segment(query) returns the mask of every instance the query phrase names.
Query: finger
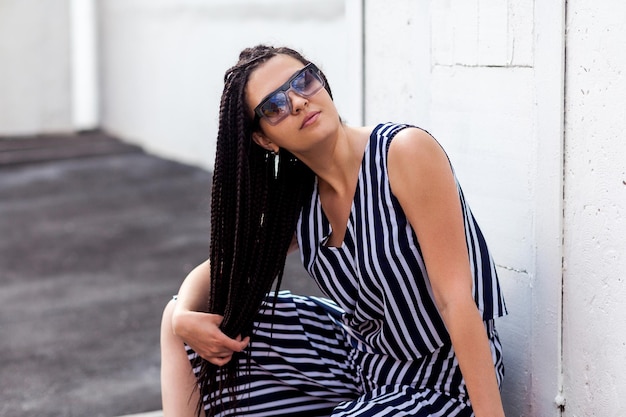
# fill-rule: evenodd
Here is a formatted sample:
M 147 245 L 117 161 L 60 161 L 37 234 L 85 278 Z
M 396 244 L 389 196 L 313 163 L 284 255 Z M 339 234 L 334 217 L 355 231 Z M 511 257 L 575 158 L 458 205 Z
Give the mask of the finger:
M 241 336 L 237 336 L 234 340 L 225 335 L 224 334 L 220 341 L 221 348 L 227 349 L 233 352 L 239 352 L 243 350 L 249 343 L 249 336 L 242 340 Z
M 228 341 L 233 342 L 228 344 L 232 345 L 234 343 L 238 345 L 232 347 L 236 347 L 236 349 L 231 349 L 224 345 L 217 347 L 214 344 L 214 347 L 206 352 L 206 355 L 202 355 L 203 357 L 212 358 L 220 358 L 231 357 L 236 352 L 240 352 L 246 348 L 250 340 L 250 336 L 243 339 L 238 335 L 235 339 L 228 339 Z
M 232 355 L 226 355 L 228 356 L 220 357 L 216 357 L 204 358 L 208 361 L 213 364 L 221 367 L 222 366 L 226 365 L 232 359 Z
M 234 352 L 235 351 L 228 349 L 223 348 L 219 349 L 214 349 L 210 350 L 210 356 L 213 357 L 223 357 L 232 356 Z
M 224 348 L 219 348 L 211 347 L 207 348 L 199 344 L 197 348 L 191 345 L 189 345 L 193 351 L 197 353 L 199 356 L 208 361 L 211 361 L 216 358 L 224 358 L 233 356 L 234 351 Z
M 241 349 L 240 350 L 240 351 L 244 349 L 249 345 L 250 341 L 250 336 L 247 336 L 244 338 L 243 339 L 241 335 L 238 335 L 236 339 L 240 344 Z

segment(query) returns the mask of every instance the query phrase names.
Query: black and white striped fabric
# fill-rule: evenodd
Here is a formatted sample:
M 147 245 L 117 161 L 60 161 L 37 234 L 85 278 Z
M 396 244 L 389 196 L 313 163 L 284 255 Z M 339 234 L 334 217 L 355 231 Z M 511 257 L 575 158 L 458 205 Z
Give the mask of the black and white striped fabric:
M 255 322 L 256 330 L 246 353 L 250 354 L 249 372 L 244 372 L 238 377 L 235 388 L 238 395 L 235 403 L 226 395 L 222 395 L 218 417 L 231 416 L 329 416 L 338 404 L 355 399 L 359 389 L 352 358 L 352 351 L 338 322 L 343 312 L 330 301 L 319 298 L 294 295 L 287 291 L 280 291 L 274 304 L 274 295 L 270 294 Z M 186 346 L 189 359 L 194 367 L 193 371 L 198 377 L 200 357 Z M 239 358 L 241 370 L 248 365 L 244 354 Z M 209 408 L 206 394 L 204 398 L 205 409 Z
M 363 159 L 343 244 L 339 248 L 325 245 L 333 230 L 323 211 L 316 186 L 308 205 L 304 207 L 298 226 L 298 238 L 303 264 L 311 276 L 315 278 L 321 289 L 345 311 L 342 325 L 349 341 L 356 351 L 356 362 L 365 391 L 372 392 L 391 385 L 405 385 L 444 393 L 454 398 L 467 398 L 466 388 L 453 353 L 448 333 L 436 307 L 426 269 L 421 254 L 419 242 L 389 184 L 387 165 L 387 155 L 390 144 L 396 134 L 409 125 L 388 123 L 378 125 L 371 134 Z M 507 314 L 495 267 L 482 234 L 457 182 L 457 186 L 462 207 L 472 274 L 474 299 L 485 321 L 492 328 L 491 319 Z
M 359 351 L 351 346 L 341 323 L 343 311 L 331 301 L 323 298 L 298 296 L 282 290 L 273 305 L 274 295 L 268 295 L 268 301 L 258 314 L 255 325 L 258 329 L 246 353 L 250 353 L 250 363 L 243 354 L 239 358 L 241 370 L 250 364 L 249 371 L 242 372 L 236 381 L 235 390 L 238 394 L 236 401 L 232 401 L 227 393 L 223 393 L 216 416 L 283 416 L 324 417 L 447 416 L 468 417 L 474 416 L 466 398 L 451 396 L 432 387 L 438 387 L 437 379 L 445 378 L 445 372 L 451 372 L 460 377 L 454 354 L 450 346 L 437 350 L 414 365 L 415 380 L 424 380 L 419 385 L 395 383 L 391 380 L 372 389 L 360 377 L 363 371 Z M 501 345 L 491 321 L 486 324 L 492 347 L 492 354 L 498 378 L 502 378 L 502 364 Z M 200 357 L 186 345 L 188 357 L 198 377 Z M 207 405 L 208 393 L 203 399 Z M 388 361 L 392 368 L 395 361 Z M 397 367 L 396 374 L 403 369 Z M 384 356 L 378 359 L 384 361 Z
M 341 247 L 328 247 L 326 243 L 332 231 L 322 209 L 318 193 L 314 191 L 299 220 L 297 234 L 304 266 L 330 299 L 296 296 L 286 292 L 280 293 L 272 316 L 270 307 L 262 309 L 257 319 L 258 330 L 250 347 L 251 367 L 249 376 L 242 375 L 237 382 L 239 395 L 236 406 L 227 398 L 223 398 L 224 410 L 218 415 L 273 416 L 282 415 L 350 417 L 399 416 L 473 416 L 466 388 L 447 332 L 436 307 L 417 239 L 389 186 L 386 157 L 389 145 L 395 134 L 408 125 L 382 124 L 374 128 L 364 155 L 344 242 Z M 492 320 L 507 313 L 494 266 L 483 237 L 459 187 L 459 197 L 462 203 L 468 249 L 472 266 L 474 298 L 482 315 L 490 342 L 495 371 L 500 384 L 504 372 L 500 342 Z M 192 364 L 197 360 L 194 351 L 188 350 Z

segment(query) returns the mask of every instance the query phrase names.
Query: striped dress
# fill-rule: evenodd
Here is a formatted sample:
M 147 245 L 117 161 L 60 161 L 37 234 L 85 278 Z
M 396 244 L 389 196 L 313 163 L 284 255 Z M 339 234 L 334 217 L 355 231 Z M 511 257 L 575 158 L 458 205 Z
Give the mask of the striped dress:
M 387 152 L 394 135 L 408 125 L 380 124 L 373 130 L 364 154 L 344 241 L 340 248 L 325 245 L 333 230 L 323 212 L 317 190 L 303 209 L 297 230 L 303 265 L 329 299 L 297 296 L 284 291 L 279 294 L 274 316 L 270 308 L 262 309 L 257 320 L 258 330 L 250 347 L 252 366 L 250 375 L 240 378 L 239 388 L 242 394 L 235 407 L 219 415 L 237 415 L 378 416 L 473 416 L 466 388 L 450 339 L 436 306 L 417 238 L 390 187 L 387 172 Z M 507 313 L 494 265 L 479 227 L 458 186 L 462 208 L 472 275 L 474 299 L 483 318 L 490 342 L 495 371 L 500 384 L 503 374 L 501 347 L 493 320 Z M 225 398 L 225 409 L 230 408 L 229 400 Z M 190 351 L 190 360 L 196 356 Z

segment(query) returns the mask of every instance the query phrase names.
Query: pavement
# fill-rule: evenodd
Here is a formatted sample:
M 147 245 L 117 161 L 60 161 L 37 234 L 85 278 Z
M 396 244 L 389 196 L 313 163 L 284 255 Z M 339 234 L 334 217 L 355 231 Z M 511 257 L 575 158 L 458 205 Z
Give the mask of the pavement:
M 147 154 L 138 147 L 126 144 L 100 131 L 67 136 L 41 136 L 26 138 L 0 138 L 0 417 L 106 417 L 138 415 L 146 417 L 161 417 L 159 328 L 162 309 L 190 270 L 208 256 L 211 172 Z M 283 287 L 298 293 L 319 293 L 300 265 L 298 254 L 288 257 Z

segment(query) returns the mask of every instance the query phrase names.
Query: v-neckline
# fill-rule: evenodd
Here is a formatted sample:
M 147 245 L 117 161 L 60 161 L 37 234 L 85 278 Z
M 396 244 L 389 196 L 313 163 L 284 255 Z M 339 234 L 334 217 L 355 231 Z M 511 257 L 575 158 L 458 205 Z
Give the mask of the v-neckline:
M 368 153 L 369 155 L 372 137 L 377 129 L 377 127 L 372 130 L 372 131 L 367 138 L 358 171 L 357 179 L 355 184 L 354 193 L 350 204 L 350 208 L 345 226 L 345 230 L 343 238 L 340 244 L 336 246 L 331 246 L 327 244 L 331 238 L 333 231 L 331 223 L 322 205 L 319 187 L 319 180 L 316 176 L 315 182 L 316 200 L 327 230 L 324 230 L 324 235 L 321 241 L 319 242 L 321 247 L 332 249 L 342 249 L 345 245 L 346 236 L 348 235 L 351 221 L 352 220 L 355 208 L 355 202 L 362 181 L 363 169 Z

